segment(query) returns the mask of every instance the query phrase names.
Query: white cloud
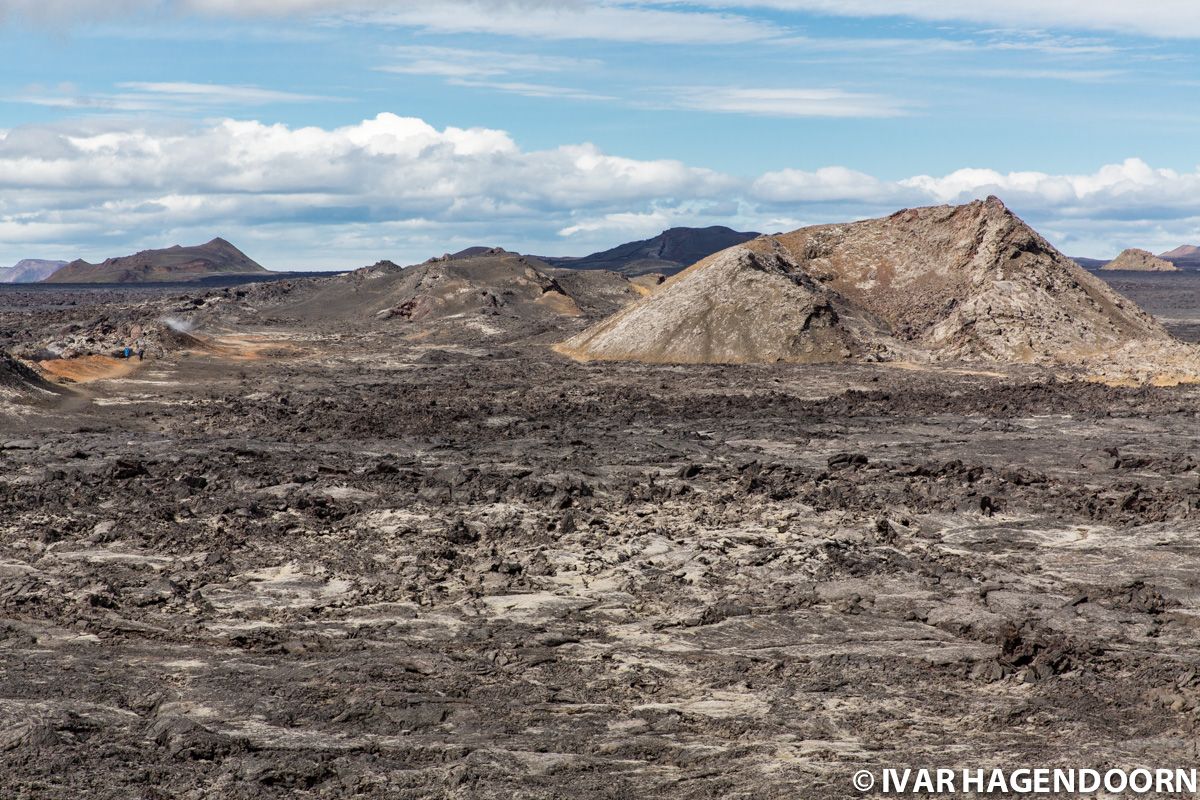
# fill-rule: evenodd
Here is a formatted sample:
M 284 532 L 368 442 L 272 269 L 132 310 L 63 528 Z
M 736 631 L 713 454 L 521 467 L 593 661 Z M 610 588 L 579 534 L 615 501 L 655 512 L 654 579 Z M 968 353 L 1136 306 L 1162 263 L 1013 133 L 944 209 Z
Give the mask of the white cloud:
M 785 32 L 777 26 L 737 14 L 689 9 L 683 11 L 646 7 L 642 2 L 613 0 L 296 0 L 7 0 L 0 8 L 0 20 L 6 16 L 43 22 L 72 23 L 84 19 L 114 18 L 132 14 L 195 14 L 224 17 L 275 17 L 320 16 L 416 28 L 445 33 L 477 33 L 528 38 L 686 44 L 720 44 L 753 42 L 774 38 Z
M 544 55 L 517 52 L 416 45 L 389 47 L 388 54 L 397 62 L 378 68 L 385 72 L 457 78 L 490 78 L 511 74 L 550 73 L 594 69 L 602 64 L 598 60 Z
M 254 86 L 180 82 L 124 82 L 116 85 L 120 88 L 173 100 L 185 100 L 219 104 L 258 105 L 281 102 L 308 102 L 334 99 L 322 96 L 266 89 Z
M 899 100 L 876 94 L 850 92 L 833 88 L 761 88 L 708 86 L 704 87 L 678 87 L 671 90 L 673 95 L 672 104 L 677 107 L 715 112 L 787 117 L 895 117 L 907 113 L 904 104 Z
M 0 22 L 8 19 L 27 20 L 38 22 L 57 22 L 87 19 L 114 18 L 153 9 L 158 3 L 154 0 L 5 0 L 0 5 Z
M 886 202 L 898 197 L 897 187 L 861 172 L 835 166 L 809 171 L 790 169 L 768 172 L 757 179 L 751 186 L 751 192 L 754 197 L 769 202 L 785 204 L 799 202 L 805 203 L 854 201 L 859 202 Z
M 1101 218 L 1124 217 L 1140 214 L 1145 219 L 1200 213 L 1200 169 L 1189 174 L 1162 168 L 1153 168 L 1140 158 L 1129 158 L 1119 164 L 1105 165 L 1092 174 L 1055 175 L 1038 172 L 1016 172 L 1002 173 L 985 169 L 962 169 L 941 177 L 918 176 L 898 182 L 900 186 L 916 189 L 938 202 L 952 202 L 986 193 L 994 193 L 1030 208 L 1055 211 L 1061 214 Z
M 1200 38 L 1200 5 L 1192 0 L 1157 0 L 1145 3 L 1126 0 L 1009 0 L 998 2 L 991 0 L 802 0 L 692 0 L 692 4 L 728 9 L 768 8 L 777 10 L 811 12 L 844 17 L 908 17 L 937 22 L 965 22 L 1014 29 L 1059 29 L 1094 30 L 1140 34 L 1165 38 Z M 657 0 L 657 5 L 676 5 L 678 0 Z
M 1043 31 L 1024 31 L 993 30 L 954 38 L 894 37 L 788 36 L 774 40 L 772 44 L 789 46 L 809 53 L 828 53 L 851 54 L 859 57 L 875 53 L 925 56 L 940 54 L 968 54 L 984 51 L 1007 52 L 1029 52 L 1047 56 L 1080 57 L 1108 56 L 1121 52 L 1120 48 L 1108 42 L 1092 38 L 1050 34 Z
M 888 182 L 838 166 L 809 171 L 786 169 L 766 173 L 753 182 L 749 196 L 764 203 L 801 205 L 828 202 L 882 205 L 960 203 L 996 194 L 1014 207 L 1033 213 L 1063 217 L 1102 219 L 1180 219 L 1200 213 L 1200 168 L 1190 174 L 1151 166 L 1141 159 L 1131 158 L 1119 164 L 1106 165 L 1091 174 L 1052 174 L 1030 171 L 1001 172 L 982 168 L 963 168 L 941 176 L 919 175 Z
M 370 18 L 381 23 L 414 27 L 449 33 L 475 33 L 532 38 L 567 40 L 585 39 L 670 44 L 731 44 L 761 41 L 779 37 L 784 31 L 776 26 L 740 15 L 689 10 L 681 11 L 646 8 L 637 3 L 601 2 L 476 2 L 469 0 L 449 0 L 445 2 L 409 4 L 392 2 L 388 9 L 375 12 Z
M 617 101 L 618 97 L 568 87 L 517 81 L 489 81 L 452 78 L 447 82 L 452 85 L 470 88 L 476 88 L 530 97 L 590 101 Z
M 610 94 L 537 81 L 507 79 L 520 74 L 594 71 L 603 65 L 599 61 L 483 50 L 424 46 L 392 48 L 398 63 L 380 67 L 379 71 L 440 77 L 452 85 L 536 97 L 596 101 L 618 101 L 623 98 Z M 660 107 L 753 115 L 791 117 L 892 117 L 907 113 L 902 101 L 875 94 L 850 92 L 834 88 L 773 88 L 698 86 L 677 86 L 661 90 L 667 95 L 657 103 Z M 654 105 L 643 101 L 629 101 L 641 105 Z
M 1024 81 L 1033 80 L 1048 80 L 1083 83 L 1099 83 L 1111 81 L 1125 74 L 1122 70 L 1112 70 L 1098 69 L 1094 70 L 1072 69 L 1025 69 L 989 69 L 972 71 L 966 74 L 987 78 L 1007 79 Z
M 580 254 L 681 224 L 725 224 L 745 230 L 766 230 L 884 214 L 904 206 L 961 202 L 995 193 L 1074 254 L 1103 256 L 1134 244 L 1162 249 L 1188 240 L 1200 218 L 1200 169 L 1180 172 L 1131 159 L 1086 173 L 1001 172 L 980 167 L 890 180 L 840 166 L 775 170 L 749 180 L 674 161 L 623 158 L 583 143 L 527 152 L 504 131 L 481 128 L 435 128 L 418 119 L 385 114 L 342 128 L 298 127 L 229 120 L 192 127 L 131 127 L 128 121 L 97 119 L 0 131 L 0 264 L 50 251 L 97 258 L 149 247 L 222 235 L 250 244 L 270 266 L 350 267 L 385 257 L 411 261 L 469 244 L 488 243 L 529 251 L 559 252 L 565 236 Z
M 579 216 L 569 225 L 557 231 L 559 236 L 576 240 L 584 240 L 600 238 L 607 241 L 644 239 L 657 235 L 667 228 L 692 224 L 705 219 L 739 217 L 743 209 L 736 204 L 732 207 L 718 202 L 683 202 L 675 205 L 662 205 L 656 204 L 646 211 L 631 211 L 610 213 L 597 216 Z
M 1110 43 L 1092 38 L 1083 38 L 1065 35 L 1052 35 L 1042 31 L 1016 30 L 991 31 L 993 37 L 982 44 L 983 49 L 1002 51 L 1033 52 L 1050 56 L 1108 56 L 1118 53 L 1122 49 Z
M 3 0 L 0 16 L 47 21 L 66 21 L 112 17 L 138 13 L 191 13 L 223 17 L 371 16 L 374 20 L 447 32 L 471 32 L 560 39 L 582 38 L 701 44 L 752 42 L 776 38 L 786 32 L 778 26 L 738 13 L 757 8 L 845 17 L 906 17 L 935 22 L 961 22 L 1014 30 L 1048 29 L 1101 31 L 1166 38 L 1200 38 L 1200 6 L 1192 0 L 1158 0 L 1146 4 L 1125 0 L 1008 0 L 1002 4 L 989 0 L 673 0 Z
M 435 225 L 487 226 L 563 227 L 574 211 L 612 212 L 664 197 L 711 197 L 735 191 L 736 179 L 675 161 L 631 159 L 610 155 L 587 143 L 540 151 L 522 151 L 503 130 L 434 128 L 420 120 L 385 114 L 359 124 L 334 129 L 300 128 L 232 120 L 184 130 L 125 128 L 114 122 L 70 123 L 52 127 L 17 128 L 0 136 L 0 222 L 37 231 L 48 240 L 63 240 L 43 225 L 70 227 L 80 242 L 105 236 L 116 227 L 140 234 L 186 226 L 289 226 L 295 229 L 344 225 L 380 226 L 426 220 Z
M 631 237 L 642 236 L 648 237 L 656 234 L 669 227 L 677 216 L 669 211 L 657 210 L 649 212 L 624 212 L 607 214 L 600 217 L 582 220 L 559 230 L 559 236 L 570 237 L 582 233 L 594 233 L 598 232 L 617 233 Z
M 381 72 L 439 77 L 451 85 L 532 97 L 592 101 L 615 101 L 618 97 L 576 88 L 522 80 L 500 80 L 509 76 L 595 69 L 601 65 L 600 61 L 533 54 L 427 46 L 405 46 L 392 48 L 389 53 L 399 62 L 377 68 Z
M 116 88 L 124 91 L 110 92 L 82 93 L 72 85 L 62 85 L 51 88 L 37 86 L 29 87 L 21 93 L 1 98 L 5 101 L 57 108 L 100 111 L 139 112 L 201 110 L 215 107 L 242 106 L 258 106 L 282 103 L 331 102 L 338 98 L 266 89 L 254 86 L 188 83 L 184 82 L 122 82 Z

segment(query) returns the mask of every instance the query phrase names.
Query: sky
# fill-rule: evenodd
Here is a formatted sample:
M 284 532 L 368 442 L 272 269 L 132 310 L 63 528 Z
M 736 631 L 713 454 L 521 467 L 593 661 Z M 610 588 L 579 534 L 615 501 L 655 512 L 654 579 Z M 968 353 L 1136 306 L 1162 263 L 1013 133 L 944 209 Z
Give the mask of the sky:
M 883 215 L 904 207 L 964 202 L 994 193 L 1069 255 L 1107 258 L 1132 245 L 1158 252 L 1200 239 L 1200 5 L 1191 0 L 1006 0 L 436 0 L 0 0 L 0 267 L 24 258 L 101 259 L 138 250 L 226 237 L 270 269 L 341 269 L 387 259 L 406 264 L 481 243 L 540 255 L 581 255 L 680 225 L 720 225 L 766 232 Z

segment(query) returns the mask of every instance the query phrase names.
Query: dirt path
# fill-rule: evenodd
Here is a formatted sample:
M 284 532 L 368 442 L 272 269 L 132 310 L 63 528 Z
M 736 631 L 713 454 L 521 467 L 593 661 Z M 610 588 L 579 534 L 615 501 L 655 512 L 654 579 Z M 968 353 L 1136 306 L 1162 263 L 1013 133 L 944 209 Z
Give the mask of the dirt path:
M 142 362 L 131 359 L 122 359 L 101 355 L 91 355 L 75 358 L 46 360 L 37 363 L 42 372 L 56 382 L 80 384 L 125 377 L 136 371 Z

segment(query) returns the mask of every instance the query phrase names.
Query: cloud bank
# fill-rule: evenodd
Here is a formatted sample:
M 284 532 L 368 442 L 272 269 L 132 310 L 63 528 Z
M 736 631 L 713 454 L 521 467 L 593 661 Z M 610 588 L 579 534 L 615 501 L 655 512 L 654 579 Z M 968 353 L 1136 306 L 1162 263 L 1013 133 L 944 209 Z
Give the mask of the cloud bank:
M 139 15 L 165 17 L 191 15 L 228 18 L 272 18 L 329 17 L 380 25 L 411 27 L 442 33 L 472 33 L 556 40 L 590 40 L 695 45 L 742 44 L 780 37 L 785 31 L 777 26 L 745 15 L 716 10 L 657 8 L 654 3 L 626 2 L 596 2 L 592 0 L 6 0 L 0 4 L 0 23 L 7 19 L 57 25 L 74 25 L 86 20 L 109 19 Z
M 1099 31 L 1174 39 L 1200 38 L 1200 7 L 1192 0 L 1158 0 L 1152 3 L 1134 3 L 1127 0 L 1009 0 L 1001 4 L 988 0 L 686 0 L 392 0 L 6 0 L 0 7 L 0 17 L 60 23 L 137 14 L 193 14 L 227 17 L 367 16 L 370 20 L 446 32 L 470 32 L 542 38 L 670 42 L 694 44 L 745 43 L 777 38 L 786 31 L 749 13 L 761 10 L 810 13 L 849 18 L 892 17 L 1026 30 L 1046 29 Z
M 464 243 L 495 243 L 534 251 L 581 252 L 675 224 L 723 224 L 767 230 L 888 213 L 903 206 L 961 202 L 995 193 L 1059 244 L 1079 255 L 1109 255 L 1130 244 L 1164 249 L 1200 237 L 1200 173 L 1157 168 L 1136 157 L 1078 175 L 965 168 L 943 175 L 915 175 L 892 181 L 841 166 L 778 169 L 755 177 L 736 176 L 672 160 L 641 160 L 612 155 L 586 143 L 528 152 L 505 131 L 482 128 L 435 128 L 419 119 L 382 114 L 357 124 L 338 128 L 295 127 L 232 119 L 181 128 L 126 127 L 114 120 L 89 120 L 0 131 L 0 240 L 7 244 L 2 261 L 46 255 L 98 257 L 220 234 L 257 243 L 259 255 L 274 267 L 355 266 L 382 257 L 414 261 Z
M 1009 0 L 999 3 L 988 0 L 834 0 L 703 0 L 698 4 L 711 8 L 766 8 L 783 11 L 813 12 L 843 17 L 907 17 L 936 22 L 961 22 L 1016 29 L 1054 28 L 1105 31 L 1168 38 L 1200 38 L 1200 6 L 1191 0 L 1158 0 L 1152 3 L 1138 3 L 1127 0 Z M 660 5 L 676 5 L 678 0 L 656 0 Z

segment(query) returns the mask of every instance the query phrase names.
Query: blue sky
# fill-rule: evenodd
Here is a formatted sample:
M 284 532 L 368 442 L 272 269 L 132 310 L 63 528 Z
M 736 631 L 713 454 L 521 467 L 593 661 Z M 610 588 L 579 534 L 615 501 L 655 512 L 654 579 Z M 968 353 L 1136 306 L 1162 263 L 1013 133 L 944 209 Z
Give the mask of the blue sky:
M 676 225 L 713 224 L 772 231 L 996 193 L 1071 255 L 1111 256 L 1128 245 L 1160 250 L 1200 241 L 1200 180 L 1195 133 L 1200 117 L 1200 7 L 1174 0 L 1148 6 L 1126 2 L 870 0 L 611 0 L 446 0 L 430 3 L 396 0 L 6 0 L 0 21 L 0 265 L 26 257 L 96 258 L 223 234 L 272 268 L 354 267 L 385 257 L 405 263 L 479 242 L 544 254 L 581 254 Z

